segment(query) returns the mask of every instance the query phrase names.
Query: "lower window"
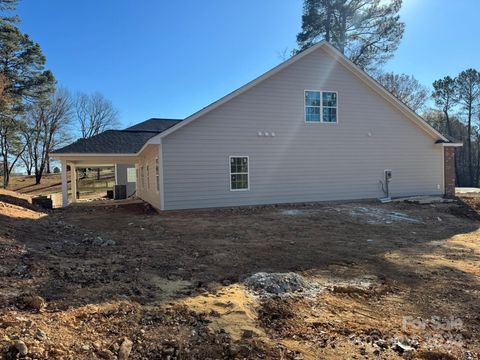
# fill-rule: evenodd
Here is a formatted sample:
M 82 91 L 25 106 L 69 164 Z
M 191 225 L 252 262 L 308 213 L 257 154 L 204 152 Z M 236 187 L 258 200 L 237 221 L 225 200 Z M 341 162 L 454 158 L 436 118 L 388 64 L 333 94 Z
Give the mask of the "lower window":
M 249 190 L 249 160 L 248 156 L 230 156 L 230 190 L 232 191 Z

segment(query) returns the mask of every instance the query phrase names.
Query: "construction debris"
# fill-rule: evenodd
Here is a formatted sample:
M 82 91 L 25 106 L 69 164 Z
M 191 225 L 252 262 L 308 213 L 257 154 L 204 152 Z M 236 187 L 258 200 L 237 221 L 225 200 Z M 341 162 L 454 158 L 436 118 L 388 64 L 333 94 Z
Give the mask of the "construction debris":
M 335 209 L 340 212 L 347 212 L 350 216 L 360 218 L 365 218 L 367 223 L 372 224 L 391 224 L 394 222 L 403 222 L 419 224 L 423 224 L 424 222 L 418 219 L 412 217 L 402 212 L 390 211 L 387 209 L 375 207 L 362 207 L 358 206 L 356 207 L 342 206 Z
M 405 197 L 393 199 L 394 202 L 404 202 L 418 204 L 426 204 L 445 203 L 449 203 L 454 202 L 454 200 L 441 197 L 442 196 L 413 196 L 411 197 Z
M 297 293 L 319 292 L 322 288 L 317 284 L 307 280 L 302 276 L 296 273 L 291 272 L 289 273 L 270 273 L 260 272 L 251 276 L 245 280 L 245 285 L 256 292 L 260 295 L 267 296 L 278 295 L 276 296 L 290 295 Z

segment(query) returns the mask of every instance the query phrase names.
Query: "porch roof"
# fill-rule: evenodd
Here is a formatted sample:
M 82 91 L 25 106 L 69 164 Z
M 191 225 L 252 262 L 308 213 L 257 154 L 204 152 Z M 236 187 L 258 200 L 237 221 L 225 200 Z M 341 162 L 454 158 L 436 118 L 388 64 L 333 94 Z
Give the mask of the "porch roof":
M 168 119 L 155 119 L 145 121 L 123 130 L 108 130 L 90 138 L 84 139 L 80 139 L 62 148 L 56 150 L 51 153 L 54 157 L 56 155 L 79 154 L 123 154 L 137 154 L 146 143 L 151 138 L 173 126 L 182 120 Z

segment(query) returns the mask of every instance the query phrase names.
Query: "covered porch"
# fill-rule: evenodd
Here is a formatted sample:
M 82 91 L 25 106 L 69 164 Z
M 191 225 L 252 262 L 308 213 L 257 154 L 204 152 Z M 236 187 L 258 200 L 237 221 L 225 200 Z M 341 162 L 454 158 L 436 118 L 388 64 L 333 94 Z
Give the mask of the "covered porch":
M 91 168 L 115 168 L 115 185 L 125 185 L 127 189 L 127 196 L 131 196 L 136 193 L 137 188 L 136 169 L 140 160 L 138 156 L 134 155 L 104 155 L 104 156 L 85 154 L 80 155 L 66 154 L 55 154 L 55 158 L 61 162 L 61 179 L 62 207 L 66 207 L 70 203 L 75 203 L 78 199 L 78 169 Z M 70 196 L 69 198 L 68 173 L 67 168 L 70 168 Z

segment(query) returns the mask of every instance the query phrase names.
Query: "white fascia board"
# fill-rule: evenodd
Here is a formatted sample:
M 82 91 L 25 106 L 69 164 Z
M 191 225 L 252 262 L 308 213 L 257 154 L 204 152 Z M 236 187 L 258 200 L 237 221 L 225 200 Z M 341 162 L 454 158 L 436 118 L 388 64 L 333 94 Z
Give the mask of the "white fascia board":
M 79 157 L 134 157 L 139 155 L 137 154 L 130 154 L 132 153 L 127 154 L 107 153 L 58 153 L 53 153 L 50 155 L 54 158 L 58 158 Z
M 223 97 L 191 115 L 177 124 L 157 135 L 148 141 L 155 141 L 156 138 L 160 139 L 165 137 L 204 115 L 245 92 L 289 66 L 309 54 L 323 46 L 326 42 L 323 41 L 316 44 L 296 55 L 285 61 L 253 80 Z
M 463 143 L 440 143 L 437 145 L 440 145 L 444 147 L 463 147 Z
M 375 80 L 347 58 L 334 47 L 326 42 L 324 48 L 324 49 L 340 63 L 357 76 L 361 80 L 373 90 L 398 109 L 406 116 L 432 136 L 434 139 L 448 141 L 444 136 L 430 125 L 411 109 L 398 99 Z
M 393 95 L 377 82 L 352 62 L 326 41 L 321 41 L 275 67 L 264 74 L 195 113 L 163 132 L 150 139 L 148 143 L 158 143 L 158 140 L 165 137 L 220 106 L 239 95 L 245 92 L 304 57 L 320 48 L 324 48 L 336 60 L 357 76 L 363 82 L 373 90 L 394 106 L 433 138 L 448 141 L 444 136 L 427 123 L 417 114 Z

